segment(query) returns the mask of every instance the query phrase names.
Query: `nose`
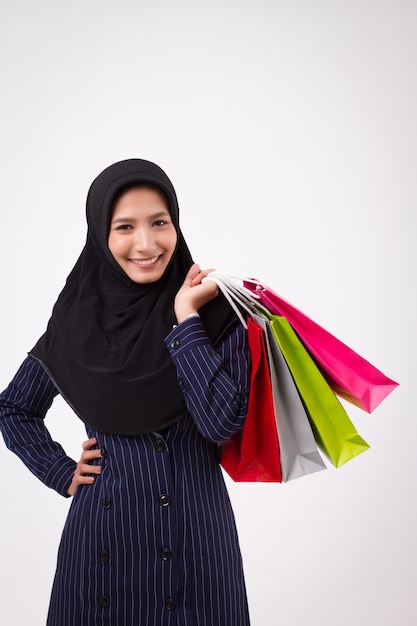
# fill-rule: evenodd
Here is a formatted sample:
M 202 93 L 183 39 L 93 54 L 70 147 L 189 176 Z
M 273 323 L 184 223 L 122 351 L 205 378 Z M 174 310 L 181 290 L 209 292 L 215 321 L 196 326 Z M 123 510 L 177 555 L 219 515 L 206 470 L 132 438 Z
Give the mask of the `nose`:
M 151 251 L 155 250 L 156 246 L 155 238 L 153 229 L 144 227 L 145 228 L 137 228 L 135 234 L 135 239 L 134 243 L 136 251 L 144 252 Z

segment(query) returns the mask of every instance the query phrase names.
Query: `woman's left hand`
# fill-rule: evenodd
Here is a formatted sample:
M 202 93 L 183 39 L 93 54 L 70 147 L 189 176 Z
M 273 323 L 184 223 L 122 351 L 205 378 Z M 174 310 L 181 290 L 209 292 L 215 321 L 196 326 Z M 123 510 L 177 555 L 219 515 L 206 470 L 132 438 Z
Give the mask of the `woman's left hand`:
M 102 457 L 100 449 L 93 449 L 97 443 L 97 439 L 93 437 L 86 441 L 82 445 L 82 452 L 81 457 L 75 469 L 72 481 L 67 491 L 67 495 L 74 496 L 77 489 L 80 485 L 90 485 L 95 482 L 95 477 L 90 474 L 95 474 L 97 475 L 101 473 L 101 465 L 90 465 L 91 461 Z
M 213 269 L 201 270 L 199 264 L 193 264 L 188 272 L 183 284 L 177 293 L 174 304 L 174 310 L 179 324 L 192 314 L 197 313 L 200 308 L 205 304 L 216 297 L 218 293 L 218 287 L 214 281 L 209 280 L 202 283 L 203 278 L 205 278 Z

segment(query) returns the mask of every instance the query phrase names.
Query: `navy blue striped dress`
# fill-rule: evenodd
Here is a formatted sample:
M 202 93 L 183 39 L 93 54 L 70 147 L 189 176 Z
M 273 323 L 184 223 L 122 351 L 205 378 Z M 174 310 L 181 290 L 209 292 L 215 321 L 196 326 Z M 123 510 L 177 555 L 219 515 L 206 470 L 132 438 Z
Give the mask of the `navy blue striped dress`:
M 93 485 L 80 485 L 73 499 L 62 535 L 47 622 L 48 626 L 248 626 L 249 619 L 242 564 L 234 518 L 218 460 L 217 443 L 228 438 L 242 426 L 246 411 L 248 387 L 248 351 L 244 329 L 238 326 L 216 350 L 212 348 L 199 318 L 190 318 L 174 329 L 166 339 L 189 410 L 180 421 L 161 432 L 135 437 L 109 435 L 87 428 L 88 436 L 97 438 L 102 454 L 102 471 Z M 41 365 L 28 356 L 0 399 L 0 427 L 6 443 L 45 484 L 66 495 L 76 464 L 49 435 L 43 419 L 57 391 Z

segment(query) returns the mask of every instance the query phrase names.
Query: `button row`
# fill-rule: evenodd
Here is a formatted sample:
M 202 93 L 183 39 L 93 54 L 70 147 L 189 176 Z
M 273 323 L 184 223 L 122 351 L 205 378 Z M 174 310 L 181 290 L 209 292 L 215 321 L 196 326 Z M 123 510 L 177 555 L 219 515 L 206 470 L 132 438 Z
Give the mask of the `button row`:
M 172 551 L 167 547 L 165 546 L 160 549 L 160 556 L 163 561 L 167 561 L 171 559 Z M 102 608 L 108 608 L 110 605 L 110 600 L 108 596 L 104 595 L 100 595 L 98 598 L 98 602 Z M 164 605 L 167 610 L 172 611 L 176 609 L 176 603 L 173 598 L 169 597 L 164 601 Z M 99 558 L 103 563 L 109 561 L 110 556 L 108 550 L 101 550 L 99 553 Z
M 159 553 L 162 560 L 166 561 L 170 560 L 172 556 L 172 552 L 169 547 L 165 546 L 161 548 Z M 110 556 L 109 552 L 107 550 L 103 549 L 104 550 L 100 550 L 98 555 L 101 562 L 105 563 L 109 562 Z
M 167 547 L 162 547 L 160 551 L 160 556 L 163 561 L 167 561 L 171 559 L 172 555 L 172 551 Z M 176 609 L 176 603 L 173 598 L 169 597 L 164 602 L 164 606 L 168 611 L 172 611 Z M 158 438 L 154 442 L 154 448 L 159 452 L 166 450 L 166 445 L 164 441 Z M 101 595 L 98 599 L 100 606 L 107 609 L 110 605 L 110 600 L 106 595 Z M 166 494 L 161 494 L 159 498 L 161 506 L 166 507 L 170 505 L 170 497 Z M 110 558 L 109 552 L 106 550 L 101 550 L 99 553 L 99 558 L 102 563 L 108 562 Z M 108 497 L 104 497 L 102 501 L 103 508 L 107 510 L 111 508 L 111 499 Z M 107 456 L 107 451 L 103 446 L 100 450 L 101 456 L 104 460 Z M 175 348 L 178 348 L 180 344 L 180 340 L 174 340 L 171 345 Z
M 170 502 L 170 498 L 169 495 L 165 494 L 161 494 L 159 498 L 159 503 L 160 501 L 161 506 L 165 507 L 169 506 Z M 107 510 L 111 508 L 111 499 L 108 497 L 104 497 L 102 501 L 102 504 L 103 508 Z

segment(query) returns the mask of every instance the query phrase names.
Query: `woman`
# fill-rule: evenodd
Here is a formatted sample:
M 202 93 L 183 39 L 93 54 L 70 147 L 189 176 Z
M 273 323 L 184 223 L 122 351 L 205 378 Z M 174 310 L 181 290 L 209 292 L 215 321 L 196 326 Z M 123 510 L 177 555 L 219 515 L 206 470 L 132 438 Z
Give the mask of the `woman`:
M 249 622 L 243 572 L 234 519 L 217 457 L 217 445 L 241 428 L 246 414 L 248 387 L 248 352 L 245 332 L 212 281 L 201 281 L 208 273 L 194 264 L 179 227 L 177 198 L 171 181 L 156 164 L 135 158 L 109 166 L 94 181 L 87 196 L 87 242 L 56 303 L 46 331 L 28 355 L 12 382 L 0 397 L 0 425 L 6 444 L 46 485 L 73 499 L 63 532 L 47 622 L 49 626 L 141 625 L 246 626 Z M 60 445 L 53 442 L 42 421 L 56 394 L 60 392 L 86 426 L 88 437 L 78 464 L 68 457 Z

